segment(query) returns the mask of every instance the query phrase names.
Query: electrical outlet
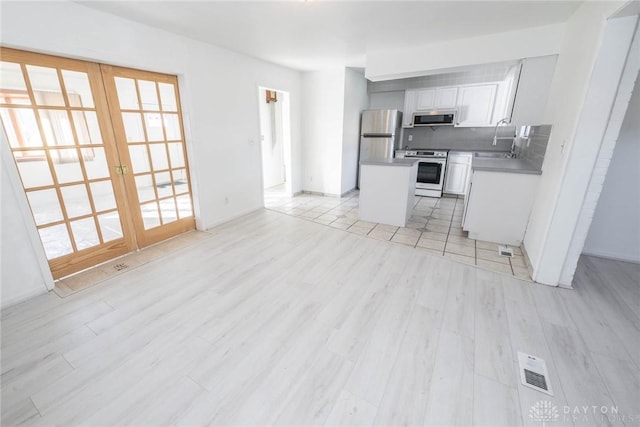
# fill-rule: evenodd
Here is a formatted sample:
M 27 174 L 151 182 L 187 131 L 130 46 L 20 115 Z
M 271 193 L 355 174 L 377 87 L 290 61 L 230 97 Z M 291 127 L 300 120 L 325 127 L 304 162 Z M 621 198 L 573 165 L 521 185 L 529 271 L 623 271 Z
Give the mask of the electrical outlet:
M 408 135 L 408 140 L 410 143 L 413 139 L 413 135 L 409 134 L 411 135 Z

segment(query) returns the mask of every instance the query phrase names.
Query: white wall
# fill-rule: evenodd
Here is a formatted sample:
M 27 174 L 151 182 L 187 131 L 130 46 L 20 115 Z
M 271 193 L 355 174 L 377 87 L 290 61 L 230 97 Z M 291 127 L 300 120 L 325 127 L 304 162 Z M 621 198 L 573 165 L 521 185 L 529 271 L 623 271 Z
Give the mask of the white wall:
M 584 248 L 601 193 L 622 125 L 640 69 L 640 30 L 636 29 L 636 33 L 625 65 L 607 127 L 589 183 L 563 268 L 560 280 L 560 284 L 564 286 L 572 286 L 574 274 Z M 637 6 L 635 12 L 632 5 L 623 12 L 630 10 L 636 13 L 624 14 L 619 13 L 615 16 L 632 16 L 638 13 Z
M 303 131 L 303 167 L 304 173 L 303 190 L 327 195 L 338 196 L 355 188 L 357 175 L 359 143 L 359 130 L 360 112 L 368 107 L 367 83 L 363 75 L 348 68 L 341 67 L 303 73 L 302 83 L 303 91 L 302 119 L 301 123 Z
M 0 272 L 0 305 L 4 307 L 21 301 L 38 294 L 45 293 L 48 287 L 53 287 L 53 279 L 46 264 L 46 259 L 35 228 L 35 224 L 30 214 L 26 197 L 20 185 L 20 179 L 14 167 L 11 171 L 13 160 L 7 144 L 4 138 L 0 138 L 2 156 L 0 176 L 1 213 Z
M 188 153 L 190 161 L 198 227 L 205 229 L 263 206 L 260 170 L 259 115 L 257 92 L 259 86 L 282 89 L 290 93 L 292 135 L 292 191 L 300 191 L 301 158 L 300 135 L 301 73 L 130 21 L 69 2 L 3 2 L 0 26 L 0 40 L 4 46 L 178 75 L 179 79 Z M 2 241 L 17 242 L 16 253 L 26 252 L 16 231 L 12 228 L 2 235 Z M 16 284 L 21 280 L 17 270 L 5 276 L 3 267 L 3 279 Z M 2 206 L 15 203 L 3 190 Z M 3 301 L 14 297 L 3 293 Z M 37 265 L 26 258 L 27 265 Z
M 557 54 L 560 50 L 564 27 L 563 23 L 551 25 L 470 38 L 427 44 L 419 48 L 404 49 L 400 48 L 368 52 L 365 75 L 369 80 L 376 81 L 425 75 L 434 70 L 444 70 L 452 68 L 517 60 L 524 58 Z
M 47 291 L 43 275 L 39 268 L 38 263 L 33 261 L 37 257 L 28 237 L 28 226 L 36 227 L 32 223 L 27 225 L 17 204 L 17 198 L 7 176 L 7 171 L 3 167 L 1 184 L 2 198 L 2 207 L 1 211 L 2 219 L 1 230 L 2 234 L 1 249 L 1 288 L 0 292 L 2 307 L 12 304 Z
M 637 77 L 634 90 L 619 135 L 608 170 L 584 248 L 584 253 L 610 258 L 630 261 L 640 263 L 640 190 L 638 186 L 640 181 L 640 119 L 640 78 Z
M 369 103 L 367 92 L 367 82 L 363 74 L 348 68 L 345 71 L 344 116 L 343 123 L 342 162 L 341 195 L 351 190 L 355 190 L 358 170 L 359 148 L 359 133 L 361 112 L 367 108 Z
M 405 91 L 390 91 L 388 92 L 374 92 L 369 94 L 369 109 L 396 109 L 404 112 L 404 105 Z
M 600 49 L 605 32 L 606 20 L 619 7 L 619 3 L 595 2 L 584 2 L 568 21 L 562 48 L 558 60 L 544 119 L 553 126 L 543 166 L 543 171 L 525 236 L 524 243 L 534 270 L 533 279 L 541 283 L 557 285 L 589 179 L 602 138 L 633 31 L 635 27 L 624 26 L 609 34 L 611 38 L 606 49 Z
M 305 191 L 336 195 L 341 195 L 343 119 L 344 104 L 345 72 L 344 67 L 303 73 L 302 82 L 302 111 L 303 171 L 304 169 L 303 190 Z

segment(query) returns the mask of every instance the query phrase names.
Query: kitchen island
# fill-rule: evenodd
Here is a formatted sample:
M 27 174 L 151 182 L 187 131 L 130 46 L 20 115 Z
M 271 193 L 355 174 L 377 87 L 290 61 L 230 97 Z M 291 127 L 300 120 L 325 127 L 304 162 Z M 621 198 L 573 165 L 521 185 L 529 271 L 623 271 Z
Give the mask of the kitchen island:
M 411 215 L 414 203 L 418 159 L 389 159 L 387 160 L 372 160 L 360 162 L 360 179 L 359 216 L 363 220 L 402 227 L 405 226 Z

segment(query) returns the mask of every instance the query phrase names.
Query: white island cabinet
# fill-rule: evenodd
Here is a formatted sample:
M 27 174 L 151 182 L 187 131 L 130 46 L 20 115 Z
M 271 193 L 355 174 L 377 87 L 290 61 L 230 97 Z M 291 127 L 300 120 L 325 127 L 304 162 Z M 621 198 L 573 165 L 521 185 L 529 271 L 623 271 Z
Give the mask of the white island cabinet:
M 377 161 L 360 161 L 360 178 L 359 215 L 360 219 L 373 222 L 404 227 L 411 216 L 414 203 L 418 159 L 393 159 Z

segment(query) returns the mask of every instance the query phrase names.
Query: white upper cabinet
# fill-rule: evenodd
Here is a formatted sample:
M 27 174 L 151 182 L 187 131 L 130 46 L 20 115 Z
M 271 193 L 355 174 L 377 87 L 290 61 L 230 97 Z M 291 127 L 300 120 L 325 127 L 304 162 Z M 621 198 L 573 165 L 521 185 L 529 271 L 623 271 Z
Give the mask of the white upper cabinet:
M 436 89 L 435 102 L 435 109 L 452 109 L 456 108 L 457 104 L 458 90 L 460 89 L 457 87 L 444 87 Z
M 447 86 L 407 90 L 405 96 L 403 127 L 413 127 L 413 114 L 418 111 L 441 110 L 457 110 L 455 127 L 485 127 L 494 126 L 499 120 L 504 118 L 508 119 L 520 112 L 517 124 L 527 124 L 535 122 L 527 107 L 531 104 L 528 98 L 532 98 L 539 90 L 534 88 L 528 91 L 530 95 L 520 95 L 520 89 L 518 85 L 518 77 L 520 70 L 520 65 L 511 67 L 504 80 L 477 84 L 467 84 L 456 86 Z M 521 100 L 524 107 L 514 109 L 514 96 L 516 101 Z M 536 67 L 531 66 L 533 79 L 534 80 L 540 66 Z M 545 102 L 548 92 L 548 87 L 542 96 Z M 515 88 L 518 87 L 518 97 L 515 96 Z M 541 107 L 537 107 L 536 111 L 542 111 Z M 541 101 L 536 105 L 543 105 Z
M 434 109 L 435 103 L 436 93 L 436 89 L 421 89 L 417 93 L 416 111 L 426 111 Z
M 557 55 L 548 56 L 523 59 L 518 88 L 513 108 L 512 123 L 519 126 L 528 125 L 537 125 L 544 124 L 543 116 L 550 91 L 551 84 L 555 70 Z
M 437 87 L 439 88 L 412 90 L 405 91 L 404 109 L 403 116 L 403 127 L 413 127 L 413 113 L 419 111 L 427 111 L 437 109 L 455 109 L 457 106 L 457 102 L 459 87 Z
M 417 91 L 413 90 L 406 90 L 405 93 L 404 107 L 403 118 L 403 127 L 413 127 L 413 114 L 416 110 L 417 95 Z
M 492 83 L 488 84 L 484 84 L 464 86 L 459 89 L 458 113 L 456 121 L 456 126 L 463 127 L 469 127 L 490 126 L 493 122 L 494 109 L 496 101 L 496 95 L 498 87 L 498 83 Z
M 431 89 L 423 89 L 417 91 L 416 111 L 427 111 L 437 109 L 452 109 L 456 108 L 457 103 L 458 87 L 439 87 Z

